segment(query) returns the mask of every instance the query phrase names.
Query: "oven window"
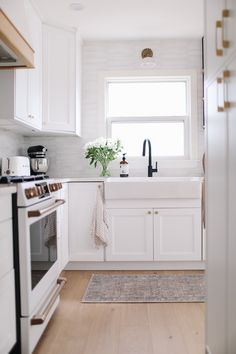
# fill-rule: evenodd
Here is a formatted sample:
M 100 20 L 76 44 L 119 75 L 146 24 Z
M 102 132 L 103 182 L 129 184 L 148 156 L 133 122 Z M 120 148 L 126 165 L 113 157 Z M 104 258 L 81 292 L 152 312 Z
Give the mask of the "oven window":
M 44 217 L 30 226 L 30 241 L 31 263 L 31 272 L 32 290 L 37 285 L 44 276 L 57 260 L 57 216 L 56 211 Z

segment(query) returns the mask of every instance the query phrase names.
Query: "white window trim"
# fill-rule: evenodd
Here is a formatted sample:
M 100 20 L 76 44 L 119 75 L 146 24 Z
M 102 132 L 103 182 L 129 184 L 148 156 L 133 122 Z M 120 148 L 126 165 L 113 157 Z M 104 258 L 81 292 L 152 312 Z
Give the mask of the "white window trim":
M 100 120 L 104 127 L 104 131 L 107 137 L 111 136 L 111 120 L 116 121 L 120 120 L 119 117 L 114 117 L 107 120 L 106 109 L 106 95 L 107 83 L 110 81 L 115 81 L 128 80 L 128 78 L 132 78 L 132 82 L 136 77 L 139 82 L 141 77 L 155 80 L 155 78 L 160 78 L 164 80 L 168 80 L 173 81 L 174 79 L 178 80 L 185 79 L 188 86 L 187 93 L 191 95 L 188 98 L 190 105 L 188 106 L 189 110 L 186 117 L 165 117 L 165 120 L 180 121 L 181 119 L 185 119 L 185 128 L 188 132 L 185 131 L 185 157 L 158 157 L 159 160 L 193 160 L 198 159 L 198 116 L 197 105 L 198 101 L 197 88 L 197 70 L 168 70 L 161 70 L 115 71 L 105 71 L 99 73 L 99 98 L 98 107 Z M 129 117 L 129 120 L 125 120 L 126 122 L 133 121 L 144 120 L 143 117 Z M 152 121 L 163 120 L 162 117 L 148 117 L 147 121 Z M 191 119 L 186 119 L 187 117 L 191 117 Z

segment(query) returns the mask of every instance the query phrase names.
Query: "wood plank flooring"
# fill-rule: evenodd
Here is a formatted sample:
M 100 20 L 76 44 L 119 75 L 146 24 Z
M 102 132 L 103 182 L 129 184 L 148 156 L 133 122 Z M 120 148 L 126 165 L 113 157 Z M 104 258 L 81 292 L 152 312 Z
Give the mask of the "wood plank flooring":
M 92 273 L 111 273 L 107 271 L 67 271 L 62 274 L 67 277 L 68 281 L 62 292 L 60 304 L 36 348 L 33 354 L 204 354 L 204 316 L 205 306 L 201 303 L 173 303 L 169 304 L 163 303 L 139 304 L 88 304 L 80 302 Z M 152 273 L 169 274 L 184 273 L 191 274 L 197 271 L 183 271 L 178 272 L 162 271 L 151 271 L 133 272 L 128 273 Z M 112 273 L 121 273 L 118 271 L 113 271 Z

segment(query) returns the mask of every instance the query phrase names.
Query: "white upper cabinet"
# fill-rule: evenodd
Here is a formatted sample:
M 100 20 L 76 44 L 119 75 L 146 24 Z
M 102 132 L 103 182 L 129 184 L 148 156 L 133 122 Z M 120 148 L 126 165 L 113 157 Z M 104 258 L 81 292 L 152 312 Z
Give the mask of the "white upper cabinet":
M 35 51 L 34 60 L 34 69 L 4 70 L 0 71 L 0 104 L 1 108 L 0 113 L 0 125 L 9 128 L 14 127 L 17 123 L 28 129 L 34 128 L 32 129 L 40 130 L 42 125 L 42 29 L 41 20 L 32 5 L 28 2 L 25 8 L 31 35 L 28 39 L 30 44 Z
M 44 24 L 43 27 L 43 131 L 50 132 L 66 133 L 75 134 L 79 134 L 80 126 L 80 104 L 78 91 L 80 82 L 79 73 L 80 60 L 79 59 L 79 44 L 78 36 L 76 31 L 58 27 L 52 25 Z
M 34 69 L 16 70 L 15 75 L 16 79 L 15 88 L 15 98 L 16 110 L 15 112 L 17 119 L 22 120 L 27 124 L 37 129 L 41 129 L 42 125 L 42 28 L 41 21 L 33 7 L 28 3 L 27 9 L 28 19 L 29 19 L 30 33 L 31 36 L 29 40 L 35 52 L 34 59 Z
M 218 69 L 222 66 L 225 61 L 236 49 L 235 44 L 235 24 L 236 2 L 233 0 L 209 0 L 205 2 L 206 4 L 206 19 L 207 17 L 206 26 L 205 52 L 206 56 L 206 79 L 209 80 L 215 75 Z

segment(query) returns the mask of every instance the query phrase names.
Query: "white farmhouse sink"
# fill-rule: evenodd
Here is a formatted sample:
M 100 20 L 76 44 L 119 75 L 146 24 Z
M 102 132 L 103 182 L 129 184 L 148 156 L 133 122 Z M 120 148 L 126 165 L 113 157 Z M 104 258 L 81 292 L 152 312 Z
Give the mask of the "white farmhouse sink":
M 105 199 L 160 199 L 167 198 L 171 199 L 180 198 L 189 198 L 193 199 L 201 197 L 201 185 L 202 177 L 128 177 L 126 178 L 112 177 L 105 180 Z

